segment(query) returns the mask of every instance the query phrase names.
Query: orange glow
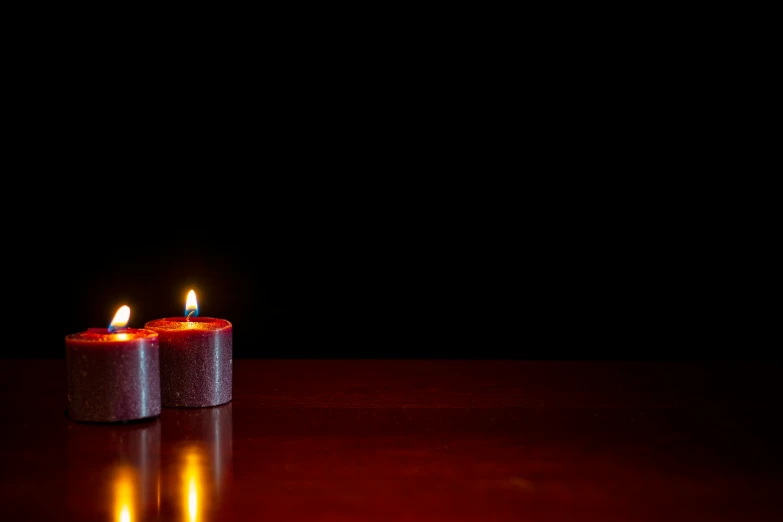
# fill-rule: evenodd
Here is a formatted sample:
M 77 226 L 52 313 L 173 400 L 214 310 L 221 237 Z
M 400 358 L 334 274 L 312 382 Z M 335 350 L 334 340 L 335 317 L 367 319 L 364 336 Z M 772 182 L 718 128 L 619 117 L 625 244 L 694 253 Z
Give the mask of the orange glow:
M 110 325 L 110 328 L 123 328 L 127 326 L 129 320 L 130 312 L 130 308 L 126 305 L 124 305 L 119 308 L 114 317 Z
M 134 479 L 132 471 L 127 466 L 119 469 L 114 483 L 115 499 L 115 508 L 114 510 L 117 522 L 133 522 L 133 509 Z
M 195 522 L 197 514 L 198 502 L 196 482 L 195 477 L 191 477 L 188 487 L 188 509 L 189 517 L 191 522 Z
M 183 491 L 184 503 L 183 510 L 187 513 L 186 517 L 189 522 L 197 522 L 199 519 L 199 513 L 203 511 L 203 490 L 204 486 L 202 476 L 202 468 L 201 456 L 195 449 L 191 449 L 185 455 L 186 459 L 183 477 Z

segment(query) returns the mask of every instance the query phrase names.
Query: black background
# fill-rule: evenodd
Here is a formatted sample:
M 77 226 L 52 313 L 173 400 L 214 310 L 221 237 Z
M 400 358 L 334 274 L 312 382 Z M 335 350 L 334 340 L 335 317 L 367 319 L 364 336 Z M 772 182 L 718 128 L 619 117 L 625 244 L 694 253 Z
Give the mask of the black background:
M 130 326 L 138 328 L 151 319 L 182 315 L 188 289 L 197 291 L 201 315 L 228 319 L 234 326 L 234 357 L 480 357 L 498 355 L 518 356 L 518 345 L 498 332 L 515 313 L 484 297 L 507 294 L 513 307 L 515 279 L 497 280 L 497 273 L 508 260 L 492 260 L 490 250 L 478 251 L 480 241 L 490 246 L 490 237 L 478 238 L 463 216 L 440 214 L 445 208 L 414 209 L 410 203 L 374 200 L 358 205 L 323 194 L 335 203 L 332 208 L 316 198 L 306 201 L 289 198 L 286 203 L 274 202 L 274 195 L 243 199 L 247 185 L 223 186 L 215 180 L 195 202 L 175 192 L 155 196 L 118 194 L 119 205 L 84 204 L 96 212 L 67 212 L 67 205 L 56 203 L 56 209 L 41 207 L 40 223 L 8 228 L 4 310 L 10 322 L 2 354 L 7 357 L 64 357 L 64 335 L 107 325 L 121 304 L 131 307 Z M 142 209 L 131 200 L 152 198 L 152 208 Z
M 320 180 L 278 175 L 287 183 L 269 184 L 263 174 L 194 176 L 181 178 L 165 175 L 166 185 L 140 180 L 98 189 L 95 179 L 45 186 L 45 198 L 33 189 L 6 192 L 4 252 L 3 357 L 64 357 L 64 335 L 107 325 L 121 304 L 131 306 L 130 326 L 139 328 L 152 319 L 182 315 L 188 289 L 197 291 L 201 316 L 225 318 L 234 324 L 234 357 L 363 357 L 593 359 L 691 359 L 778 358 L 764 334 L 772 322 L 771 311 L 746 291 L 758 282 L 737 253 L 763 259 L 753 236 L 732 232 L 731 221 L 695 210 L 687 196 L 661 210 L 657 201 L 636 197 L 586 204 L 578 188 L 560 184 L 481 183 L 468 175 L 463 181 L 419 177 L 326 176 Z
M 107 324 L 120 304 L 130 304 L 133 328 L 155 318 L 181 314 L 187 289 L 197 290 L 202 316 L 223 317 L 233 322 L 236 357 L 453 357 L 702 359 L 778 357 L 777 278 L 775 192 L 765 182 L 743 178 L 759 153 L 723 133 L 727 120 L 713 82 L 701 83 L 689 57 L 666 60 L 655 83 L 646 60 L 598 63 L 577 45 L 535 47 L 521 66 L 528 80 L 521 83 L 507 51 L 516 48 L 502 32 L 491 37 L 487 53 L 472 39 L 451 39 L 448 50 L 428 44 L 403 51 L 393 38 L 381 50 L 346 39 L 339 54 L 328 45 L 300 45 L 289 36 L 257 55 L 250 44 L 225 53 L 183 55 L 160 63 L 134 52 L 82 43 L 80 51 L 71 36 L 10 53 L 7 152 L 0 191 L 2 357 L 63 357 L 64 335 Z M 624 67 L 639 62 L 633 81 Z M 130 61 L 144 72 L 131 73 Z

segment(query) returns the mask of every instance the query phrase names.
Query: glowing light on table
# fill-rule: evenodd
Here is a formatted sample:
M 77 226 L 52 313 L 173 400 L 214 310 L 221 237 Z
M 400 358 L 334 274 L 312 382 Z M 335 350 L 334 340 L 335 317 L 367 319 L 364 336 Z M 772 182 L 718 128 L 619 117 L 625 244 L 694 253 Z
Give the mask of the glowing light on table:
M 191 450 L 186 455 L 186 461 L 183 475 L 184 499 L 184 509 L 187 513 L 189 522 L 196 522 L 199 517 L 199 512 L 204 510 L 200 502 L 200 498 L 203 494 L 203 486 L 201 474 L 201 467 L 200 456 L 195 450 Z
M 132 471 L 126 467 L 122 467 L 118 470 L 114 485 L 115 497 L 115 506 L 116 520 L 119 522 L 132 522 L 134 495 L 134 486 L 133 488 L 134 479 Z
M 197 491 L 195 477 L 191 477 L 188 488 L 188 510 L 190 518 L 192 522 L 196 520 L 197 510 L 198 504 Z

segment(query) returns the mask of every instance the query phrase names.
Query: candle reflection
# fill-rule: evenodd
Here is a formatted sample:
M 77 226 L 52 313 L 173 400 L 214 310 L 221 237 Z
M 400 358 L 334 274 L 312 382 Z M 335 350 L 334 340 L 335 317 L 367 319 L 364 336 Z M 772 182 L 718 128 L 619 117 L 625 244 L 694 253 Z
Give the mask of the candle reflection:
M 71 423 L 68 430 L 68 462 L 66 519 L 83 521 L 108 520 L 123 522 L 136 522 L 155 519 L 159 506 L 156 502 L 156 490 L 160 480 L 160 460 L 161 424 L 157 418 L 154 422 L 133 423 L 125 425 L 91 425 Z
M 117 476 L 115 480 L 115 510 L 117 514 L 116 519 L 120 522 L 130 522 L 134 519 L 130 514 L 134 511 L 133 506 L 135 499 L 133 491 L 133 484 L 135 479 L 129 466 L 120 466 L 117 471 Z
M 230 403 L 219 407 L 191 409 L 169 409 L 164 411 L 162 417 L 163 430 L 162 435 L 165 446 L 171 445 L 175 450 L 169 454 L 173 460 L 169 463 L 164 462 L 164 468 L 169 470 L 164 476 L 161 514 L 167 519 L 191 522 L 206 522 L 220 519 L 221 509 L 221 497 L 232 472 L 232 407 Z
M 195 479 L 191 478 L 189 485 L 188 502 L 188 508 L 191 522 L 195 522 L 196 518 L 197 508 L 197 495 L 196 490 Z
M 198 499 L 199 493 L 199 489 L 203 489 L 200 479 L 200 464 L 195 448 L 189 450 L 186 454 L 186 460 L 184 476 L 185 492 L 186 504 L 190 522 L 195 522 L 197 518 L 199 504 Z

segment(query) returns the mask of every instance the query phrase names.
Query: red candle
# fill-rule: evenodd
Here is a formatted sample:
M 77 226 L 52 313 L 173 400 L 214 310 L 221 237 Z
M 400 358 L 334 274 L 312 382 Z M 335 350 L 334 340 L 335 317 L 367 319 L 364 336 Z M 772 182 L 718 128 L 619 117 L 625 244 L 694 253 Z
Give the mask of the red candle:
M 161 412 L 158 334 L 150 330 L 126 328 L 131 309 L 124 305 L 118 311 L 109 328 L 90 328 L 84 332 L 69 335 L 65 337 L 68 386 L 68 415 L 71 420 L 83 422 L 110 422 L 127 421 L 158 416 Z
M 208 407 L 226 403 L 232 400 L 232 325 L 228 320 L 208 317 L 198 317 L 198 308 L 195 294 L 192 289 L 187 296 L 185 316 L 159 319 L 145 323 L 145 328 L 158 333 L 160 344 L 160 371 L 162 403 L 164 407 Z

